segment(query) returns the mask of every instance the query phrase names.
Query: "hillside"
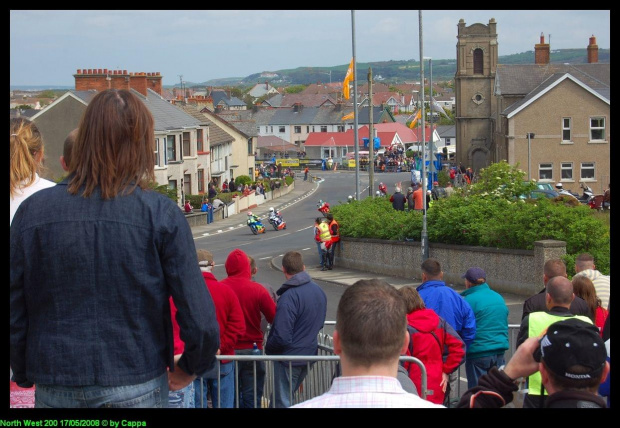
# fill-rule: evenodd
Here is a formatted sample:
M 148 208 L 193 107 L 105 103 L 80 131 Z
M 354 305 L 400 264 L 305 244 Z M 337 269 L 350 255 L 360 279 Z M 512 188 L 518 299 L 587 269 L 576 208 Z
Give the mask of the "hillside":
M 331 82 L 338 82 L 343 80 L 349 63 L 331 67 L 300 67 L 293 69 L 260 72 L 244 77 L 219 79 L 215 79 L 200 83 L 185 82 L 187 86 L 193 87 L 218 86 L 252 86 L 257 83 L 268 81 L 275 86 L 296 85 L 305 85 L 320 82 L 329 82 L 330 76 L 325 73 L 331 72 Z M 419 61 L 413 60 L 392 60 L 383 62 L 357 63 L 358 73 L 365 75 L 367 70 L 371 67 L 375 81 L 391 84 L 409 81 L 419 81 L 420 73 L 419 69 L 420 65 Z M 587 62 L 587 49 L 564 49 L 551 51 L 551 63 L 571 63 L 578 64 Z M 456 59 L 435 59 L 433 63 L 433 81 L 445 81 L 453 79 L 456 71 Z M 499 57 L 499 64 L 534 64 L 534 50 L 526 52 Z M 610 63 L 610 49 L 599 49 L 599 63 Z M 429 73 L 427 62 L 425 69 L 425 74 Z

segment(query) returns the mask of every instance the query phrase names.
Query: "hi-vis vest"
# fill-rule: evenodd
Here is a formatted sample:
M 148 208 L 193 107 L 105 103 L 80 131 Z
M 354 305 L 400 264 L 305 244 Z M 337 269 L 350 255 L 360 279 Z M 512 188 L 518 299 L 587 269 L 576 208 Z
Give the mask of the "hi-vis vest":
M 329 224 L 330 233 L 331 233 L 332 227 L 334 224 L 338 227 L 336 227 L 337 233 L 336 235 L 332 235 L 332 241 L 334 242 L 338 242 L 340 239 L 339 230 L 339 226 L 338 222 L 334 219 Z
M 592 320 L 585 316 L 581 315 L 563 316 L 553 315 L 543 311 L 529 313 L 528 337 L 535 337 L 540 336 L 543 330 L 555 322 L 571 318 L 576 318 L 589 323 L 592 324 Z M 537 372 L 528 377 L 528 395 L 533 395 L 540 396 L 541 390 L 541 376 L 540 372 Z M 548 395 L 548 394 L 545 388 L 542 395 Z
M 328 224 L 324 222 L 321 222 L 318 227 L 319 227 L 320 233 L 320 238 L 321 242 L 324 242 L 331 241 L 331 235 Z

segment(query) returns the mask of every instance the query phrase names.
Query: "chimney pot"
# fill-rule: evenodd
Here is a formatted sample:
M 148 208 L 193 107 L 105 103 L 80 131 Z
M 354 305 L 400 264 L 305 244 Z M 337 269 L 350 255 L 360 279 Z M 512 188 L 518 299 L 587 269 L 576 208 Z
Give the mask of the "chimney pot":
M 589 44 L 587 47 L 587 55 L 588 63 L 598 63 L 598 46 L 596 43 L 596 39 L 594 35 L 592 35 L 589 39 Z
M 98 74 L 103 74 L 103 69 L 98 69 Z
M 82 74 L 87 74 L 87 69 L 82 69 Z
M 127 72 L 127 70 L 123 70 L 123 74 L 125 75 L 129 74 Z
M 81 74 L 81 69 L 77 69 L 77 74 Z
M 108 70 L 106 67 L 104 70 L 103 68 L 103 73 L 106 74 L 108 74 Z
M 92 74 L 92 69 L 88 69 L 88 74 Z

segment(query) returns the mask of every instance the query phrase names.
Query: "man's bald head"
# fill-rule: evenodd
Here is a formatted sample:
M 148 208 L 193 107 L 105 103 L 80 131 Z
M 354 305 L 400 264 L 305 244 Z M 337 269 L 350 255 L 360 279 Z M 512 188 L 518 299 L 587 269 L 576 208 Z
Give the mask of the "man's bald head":
M 575 260 L 575 269 L 576 273 L 580 272 L 587 269 L 595 269 L 594 259 L 593 256 L 587 253 L 579 254 Z
M 546 285 L 546 293 L 548 297 L 548 302 L 551 301 L 550 306 L 548 303 L 548 308 L 555 306 L 561 306 L 569 308 L 574 298 L 573 284 L 569 279 L 564 276 L 556 276 L 551 278 L 550 278 Z

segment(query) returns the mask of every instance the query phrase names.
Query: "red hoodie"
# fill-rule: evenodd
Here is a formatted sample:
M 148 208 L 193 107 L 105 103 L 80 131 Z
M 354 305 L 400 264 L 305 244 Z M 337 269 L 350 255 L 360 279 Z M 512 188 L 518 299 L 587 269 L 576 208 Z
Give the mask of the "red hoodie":
M 220 355 L 235 355 L 234 351 L 238 340 L 245 332 L 245 322 L 243 312 L 236 295 L 229 286 L 217 281 L 216 277 L 210 272 L 202 272 L 202 273 L 213 300 L 216 311 L 216 315 L 220 330 Z M 231 360 L 222 360 L 224 364 Z
M 251 280 L 251 272 L 250 263 L 247 254 L 239 249 L 235 249 L 229 254 L 225 263 L 225 267 L 228 277 L 220 281 L 222 284 L 226 284 L 234 291 L 238 298 L 245 320 L 245 334 L 241 335 L 235 347 L 236 350 L 245 349 L 252 349 L 254 341 L 260 350 L 263 348 L 263 343 L 264 333 L 261 329 L 261 312 L 264 316 L 268 323 L 272 324 L 275 314 L 276 305 L 266 288 L 260 284 Z
M 432 309 L 421 309 L 412 312 L 407 315 L 408 324 L 415 328 L 418 332 L 412 335 L 411 339 L 413 343 L 409 345 L 406 355 L 412 355 L 423 362 L 427 373 L 427 400 L 437 404 L 443 404 L 445 394 L 440 385 L 443 373 L 449 374 L 458 368 L 465 356 L 465 344 L 453 328 L 442 318 L 437 315 Z M 414 382 L 419 394 L 421 385 L 421 375 L 419 367 L 412 363 L 405 363 L 405 367 L 408 371 L 410 379 Z M 442 352 L 447 346 L 448 352 L 446 362 L 443 361 Z M 409 352 L 413 347 L 413 353 Z

